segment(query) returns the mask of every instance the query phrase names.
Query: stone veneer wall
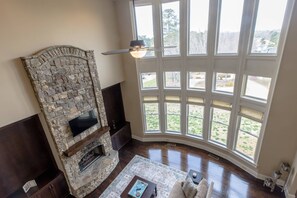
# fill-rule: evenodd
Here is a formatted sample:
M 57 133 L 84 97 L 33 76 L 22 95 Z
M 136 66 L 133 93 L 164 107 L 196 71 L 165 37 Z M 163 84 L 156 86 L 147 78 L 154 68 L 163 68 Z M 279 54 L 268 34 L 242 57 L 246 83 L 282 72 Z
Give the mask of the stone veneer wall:
M 62 153 L 74 144 L 80 141 L 102 126 L 107 126 L 107 122 L 101 90 L 95 61 L 93 51 L 87 51 L 71 46 L 54 46 L 46 49 L 32 56 L 21 58 L 24 64 L 42 111 L 45 116 L 48 126 L 57 148 L 72 194 L 78 197 L 83 197 L 95 189 L 112 172 L 119 160 L 117 151 L 112 149 L 110 136 L 108 132 L 103 135 L 92 143 L 68 158 Z M 100 123 L 92 127 L 79 135 L 73 137 L 69 126 L 68 121 L 92 109 L 97 113 Z M 81 172 L 79 169 L 78 163 L 83 156 L 94 144 L 103 144 L 106 156 L 102 157 L 85 170 Z

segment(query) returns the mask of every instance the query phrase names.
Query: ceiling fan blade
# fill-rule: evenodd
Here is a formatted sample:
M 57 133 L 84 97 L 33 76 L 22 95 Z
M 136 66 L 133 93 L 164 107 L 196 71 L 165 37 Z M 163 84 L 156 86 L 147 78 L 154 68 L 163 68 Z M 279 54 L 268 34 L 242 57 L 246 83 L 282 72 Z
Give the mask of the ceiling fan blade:
M 130 49 L 121 49 L 117 50 L 113 50 L 101 53 L 104 55 L 111 55 L 116 54 L 129 53 Z

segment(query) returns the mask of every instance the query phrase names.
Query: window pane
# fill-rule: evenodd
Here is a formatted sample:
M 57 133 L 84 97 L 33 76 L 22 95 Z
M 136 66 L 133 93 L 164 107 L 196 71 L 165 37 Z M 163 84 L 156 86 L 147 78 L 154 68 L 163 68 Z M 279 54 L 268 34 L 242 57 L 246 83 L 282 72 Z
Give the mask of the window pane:
M 226 145 L 227 141 L 228 127 L 228 126 L 215 122 L 212 122 L 211 127 L 211 137 L 210 139 L 216 142 Z
M 138 39 L 143 40 L 144 40 L 146 46 L 149 47 L 154 47 L 153 19 L 152 12 L 152 5 L 148 5 L 146 6 L 137 6 L 135 16 L 136 14 L 137 27 L 138 35 Z M 155 52 L 153 51 L 147 51 L 146 56 L 146 57 L 155 56 Z
M 257 18 L 252 46 L 251 53 L 276 53 L 279 41 L 280 34 L 282 26 L 287 0 L 260 0 L 258 8 Z
M 235 74 L 229 73 L 216 73 L 215 92 L 216 91 L 221 91 L 226 92 L 233 93 L 235 80 Z
M 165 88 L 179 88 L 181 87 L 180 80 L 180 72 L 176 72 L 178 71 L 174 72 L 165 72 Z
M 180 22 L 179 5 L 179 1 L 174 1 L 176 2 L 164 3 L 162 5 L 162 16 L 163 36 L 163 45 L 164 47 L 169 46 L 177 46 L 174 48 L 164 48 L 164 56 L 177 55 L 181 54 L 180 53 L 180 28 L 179 24 Z
M 187 133 L 193 135 L 202 136 L 203 128 L 203 114 L 204 108 L 203 106 L 195 105 L 190 105 L 189 103 L 188 108 L 188 124 Z
M 229 125 L 230 113 L 230 111 L 216 108 L 213 108 L 213 116 L 212 120 L 218 122 L 223 123 L 221 124 Z
M 150 89 L 157 88 L 157 79 L 156 74 L 155 72 L 152 72 L 148 73 L 142 73 L 141 76 L 142 85 L 142 89 Z
M 180 104 L 178 103 L 166 103 L 166 129 L 167 131 L 176 132 L 180 132 Z
M 254 159 L 254 156 L 257 144 L 258 139 L 255 137 L 244 132 L 240 131 L 239 132 L 236 146 L 236 150 L 249 157 L 253 159 Z
M 188 72 L 188 89 L 204 89 L 205 91 L 205 76 L 206 76 L 205 72 Z
M 201 54 L 206 54 L 207 52 L 207 34 L 208 30 L 209 0 L 191 0 L 190 3 L 190 18 L 189 39 L 189 53 L 190 55 Z
M 258 122 L 252 120 L 244 117 L 241 117 L 240 130 L 251 133 L 252 134 L 258 137 L 259 137 L 260 132 L 261 128 L 261 126 L 262 124 Z
M 243 9 L 243 0 L 222 0 L 219 29 L 218 48 L 217 53 L 238 53 L 239 36 L 240 36 L 241 21 Z
M 160 131 L 159 118 L 159 108 L 158 103 L 144 103 L 145 119 L 146 126 L 146 131 Z
M 212 111 L 212 116 L 211 131 L 211 135 L 210 139 L 216 142 L 226 145 L 227 141 L 228 130 L 230 115 L 230 111 L 225 110 L 216 108 L 213 108 Z
M 262 77 L 258 76 L 248 76 L 247 79 L 245 94 L 245 96 L 248 96 L 265 100 L 267 100 L 268 95 L 271 81 L 271 78 Z

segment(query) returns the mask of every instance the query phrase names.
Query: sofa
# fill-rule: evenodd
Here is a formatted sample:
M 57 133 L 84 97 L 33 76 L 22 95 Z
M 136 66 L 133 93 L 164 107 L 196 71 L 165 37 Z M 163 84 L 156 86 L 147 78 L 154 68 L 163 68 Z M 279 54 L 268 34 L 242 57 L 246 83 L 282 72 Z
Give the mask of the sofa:
M 212 181 L 208 186 L 206 179 L 203 179 L 198 185 L 198 186 L 194 184 L 191 184 L 193 189 L 194 187 L 196 190 L 196 194 L 194 191 L 193 194 L 188 197 L 184 187 L 186 181 L 176 181 L 170 193 L 168 198 L 211 198 L 214 183 Z M 203 186 L 201 190 L 201 185 L 203 185 L 204 183 L 204 188 Z M 201 193 L 201 191 L 205 191 Z M 206 182 L 206 187 L 205 185 Z M 189 182 L 191 182 L 190 180 Z

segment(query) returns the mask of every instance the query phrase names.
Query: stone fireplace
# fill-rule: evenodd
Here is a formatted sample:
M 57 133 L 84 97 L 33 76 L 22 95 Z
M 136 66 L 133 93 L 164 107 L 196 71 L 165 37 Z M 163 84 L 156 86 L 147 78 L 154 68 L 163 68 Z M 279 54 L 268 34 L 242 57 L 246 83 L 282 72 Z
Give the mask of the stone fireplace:
M 23 63 L 27 72 L 39 103 L 43 113 L 63 166 L 65 175 L 67 179 L 72 194 L 77 197 L 83 197 L 95 189 L 110 174 L 117 164 L 119 160 L 117 151 L 112 149 L 111 141 L 107 124 L 103 100 L 96 66 L 93 51 L 87 51 L 71 46 L 55 46 L 43 50 L 32 56 L 22 58 Z M 67 122 L 91 110 L 94 111 L 98 119 L 98 123 L 78 135 L 74 137 Z
M 89 151 L 85 153 L 81 160 L 80 160 L 78 164 L 81 172 L 82 171 L 83 171 L 93 164 L 98 159 L 101 157 L 105 156 L 104 150 L 103 149 L 103 145 L 101 144 L 94 147 Z

